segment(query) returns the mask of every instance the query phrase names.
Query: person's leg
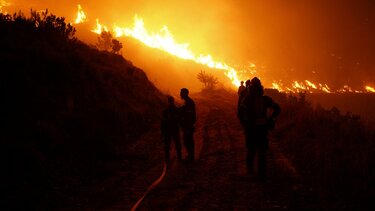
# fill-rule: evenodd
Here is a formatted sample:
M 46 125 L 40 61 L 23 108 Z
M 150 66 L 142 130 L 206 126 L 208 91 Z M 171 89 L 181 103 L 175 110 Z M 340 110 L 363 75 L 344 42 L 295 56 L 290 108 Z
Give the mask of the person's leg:
M 247 150 L 246 163 L 247 169 L 250 174 L 254 173 L 254 162 L 255 154 L 255 150 L 248 150 L 250 149 Z
M 250 129 L 245 129 L 246 149 L 247 147 L 246 163 L 247 169 L 250 174 L 254 173 L 254 161 L 256 149 L 255 151 L 254 137 L 252 137 L 253 135 Z
M 191 161 L 194 161 L 195 159 L 195 147 L 194 136 L 193 138 L 194 133 L 192 130 L 191 133 L 189 135 L 190 148 L 190 152 L 191 156 L 189 157 L 191 157 Z
M 258 157 L 258 172 L 259 176 L 261 179 L 265 179 L 266 178 L 267 164 L 267 158 L 268 144 L 267 131 L 268 130 L 264 129 L 259 131 L 262 132 L 259 134 L 258 139 L 257 145 Z
M 266 178 L 266 172 L 267 160 L 266 162 L 267 157 L 267 153 L 265 152 L 259 152 L 258 155 L 258 171 L 259 177 L 263 179 L 264 178 Z
M 172 135 L 169 134 L 165 135 L 164 140 L 164 145 L 165 157 L 165 161 L 168 162 L 170 161 L 170 148 L 171 140 L 171 136 Z
M 177 155 L 177 160 L 180 161 L 182 160 L 181 143 L 180 140 L 180 135 L 178 130 L 173 136 L 174 142 L 175 147 Z
M 188 161 L 194 161 L 194 147 L 193 132 L 190 128 L 186 128 L 183 130 L 184 136 L 183 134 L 185 148 L 187 152 L 188 155 L 187 158 Z

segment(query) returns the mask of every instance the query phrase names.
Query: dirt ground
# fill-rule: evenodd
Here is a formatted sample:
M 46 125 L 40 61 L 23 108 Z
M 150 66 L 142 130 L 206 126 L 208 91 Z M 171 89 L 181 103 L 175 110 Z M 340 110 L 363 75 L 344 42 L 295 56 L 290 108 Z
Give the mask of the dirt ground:
M 147 195 L 138 208 L 138 210 L 322 210 L 325 202 L 324 198 L 305 182 L 298 172 L 283 154 L 276 140 L 271 136 L 270 150 L 268 154 L 268 176 L 266 181 L 260 181 L 256 176 L 247 174 L 245 161 L 246 151 L 243 131 L 236 117 L 236 110 L 237 96 L 228 94 L 228 96 L 195 94 L 191 98 L 196 102 L 198 117 L 196 128 L 196 132 L 194 136 L 196 145 L 196 161 L 192 163 L 178 163 L 172 145 L 172 161 L 168 166 L 166 175 L 160 184 Z M 160 176 L 163 168 L 163 156 L 162 145 L 159 132 L 155 130 L 140 139 L 128 153 L 134 152 L 134 157 L 125 162 L 111 194 L 113 199 L 95 208 L 101 210 L 129 210 L 145 192 L 148 186 Z M 148 157 L 142 162 L 142 155 Z M 135 152 L 139 153 L 136 157 Z

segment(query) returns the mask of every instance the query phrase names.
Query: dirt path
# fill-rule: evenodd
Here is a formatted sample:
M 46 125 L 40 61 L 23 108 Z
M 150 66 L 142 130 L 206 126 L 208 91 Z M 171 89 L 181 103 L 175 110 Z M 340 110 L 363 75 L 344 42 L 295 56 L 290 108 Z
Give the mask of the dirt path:
M 192 97 L 197 104 L 198 118 L 195 136 L 197 161 L 191 164 L 177 163 L 174 150 L 172 150 L 172 162 L 168 167 L 165 178 L 155 189 L 151 191 L 140 205 L 139 210 L 319 210 L 320 200 L 304 183 L 298 172 L 283 154 L 275 142 L 271 143 L 268 159 L 268 179 L 265 183 L 258 181 L 256 177 L 247 174 L 245 160 L 246 151 L 242 129 L 236 117 L 236 96 L 223 98 L 219 96 L 207 97 L 197 95 Z M 155 134 L 151 133 L 141 139 L 129 152 L 152 153 L 151 157 L 146 160 L 137 160 L 138 164 L 132 163 L 119 174 L 119 181 L 115 193 L 117 199 L 113 203 L 109 203 L 105 206 L 94 208 L 101 210 L 129 210 L 137 201 L 152 182 L 159 177 L 162 171 L 162 165 L 163 151 L 160 143 L 155 144 L 155 141 L 160 139 Z
M 245 166 L 245 157 L 246 153 L 243 133 L 235 115 L 235 107 L 229 99 L 209 100 L 202 98 L 197 98 L 196 102 L 198 107 L 199 119 L 195 136 L 198 158 L 196 162 L 191 164 L 172 163 L 163 182 L 147 197 L 140 207 L 140 210 L 211 210 L 317 210 L 318 200 L 314 195 L 302 182 L 299 174 L 280 151 L 276 143 L 271 144 L 271 148 L 268 159 L 269 167 L 269 178 L 267 182 L 260 182 L 254 177 L 247 174 Z

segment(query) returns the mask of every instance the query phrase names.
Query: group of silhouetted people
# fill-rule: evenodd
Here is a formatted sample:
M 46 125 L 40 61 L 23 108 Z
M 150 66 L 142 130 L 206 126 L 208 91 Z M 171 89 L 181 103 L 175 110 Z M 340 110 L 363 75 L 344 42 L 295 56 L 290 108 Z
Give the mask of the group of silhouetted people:
M 266 156 L 268 149 L 268 131 L 274 129 L 276 119 L 280 113 L 281 110 L 279 105 L 272 100 L 274 99 L 264 95 L 264 89 L 260 81 L 257 77 L 246 81 L 245 85 L 244 87 L 242 81 L 238 91 L 239 98 L 238 99 L 238 110 L 237 115 L 244 130 L 247 150 L 246 161 L 248 172 L 253 175 L 254 171 L 254 164 L 255 156 L 257 155 L 258 164 L 257 166 L 258 174 L 261 179 L 265 179 L 266 175 Z
M 176 106 L 173 97 L 168 97 L 168 107 L 163 111 L 162 115 L 161 126 L 161 130 L 164 141 L 165 161 L 168 162 L 170 161 L 170 147 L 172 139 L 173 139 L 175 147 L 177 154 L 177 159 L 180 163 L 182 160 L 182 155 L 180 137 L 180 127 L 183 134 L 183 142 L 187 153 L 186 162 L 193 162 L 195 159 L 194 152 L 195 145 L 193 135 L 195 130 L 194 126 L 196 119 L 196 115 L 195 104 L 193 100 L 189 97 L 189 90 L 186 88 L 182 88 L 180 92 L 180 96 L 185 102 L 183 106 L 179 107 Z
M 255 76 L 252 80 L 247 80 L 244 87 L 242 80 L 238 90 L 238 100 L 237 115 L 245 132 L 245 138 L 247 151 L 246 160 L 246 165 L 249 173 L 254 174 L 254 163 L 256 155 L 258 160 L 257 167 L 257 173 L 260 178 L 264 179 L 266 175 L 266 156 L 268 149 L 268 131 L 274 129 L 276 119 L 281 111 L 280 106 L 269 97 L 264 95 L 264 89 L 259 79 Z M 187 154 L 186 161 L 194 161 L 194 126 L 196 119 L 195 103 L 189 96 L 189 92 L 187 88 L 182 88 L 180 94 L 181 98 L 185 101 L 184 105 L 180 107 L 176 107 L 173 96 L 168 98 L 168 107 L 163 111 L 162 116 L 161 129 L 165 145 L 165 161 L 170 162 L 170 146 L 173 139 L 177 154 L 178 161 L 182 161 L 182 156 L 180 138 L 180 128 L 182 129 L 183 135 L 183 141 Z

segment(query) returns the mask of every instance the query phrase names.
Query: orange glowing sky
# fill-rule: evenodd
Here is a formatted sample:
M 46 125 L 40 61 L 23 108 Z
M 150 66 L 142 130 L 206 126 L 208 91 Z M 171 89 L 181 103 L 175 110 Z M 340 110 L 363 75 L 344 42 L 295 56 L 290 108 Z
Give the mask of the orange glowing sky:
M 365 85 L 375 86 L 375 14 L 375 2 L 363 0 L 270 0 L 259 1 L 251 0 L 226 1 L 222 0 L 197 1 L 151 0 L 130 1 L 126 0 L 85 0 L 64 2 L 53 0 L 32 0 L 26 1 L 12 0 L 8 10 L 19 10 L 28 11 L 31 7 L 38 10 L 47 8 L 55 14 L 63 16 L 74 23 L 78 3 L 82 6 L 89 20 L 94 22 L 97 17 L 104 24 L 110 26 L 114 23 L 121 26 L 132 26 L 135 13 L 142 17 L 150 31 L 159 31 L 163 25 L 167 25 L 178 43 L 190 43 L 189 47 L 192 51 L 210 55 L 229 64 L 246 67 L 252 63 L 256 64 L 258 73 L 266 80 L 282 80 L 286 81 L 301 80 L 309 80 L 317 82 L 324 82 L 337 89 L 347 84 L 357 89 L 364 89 Z

